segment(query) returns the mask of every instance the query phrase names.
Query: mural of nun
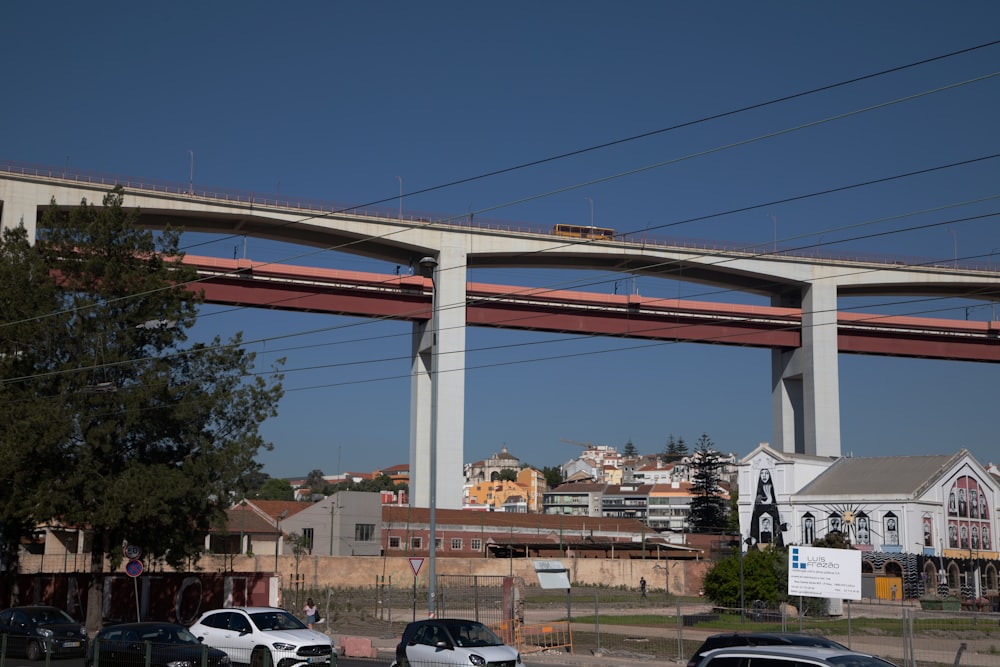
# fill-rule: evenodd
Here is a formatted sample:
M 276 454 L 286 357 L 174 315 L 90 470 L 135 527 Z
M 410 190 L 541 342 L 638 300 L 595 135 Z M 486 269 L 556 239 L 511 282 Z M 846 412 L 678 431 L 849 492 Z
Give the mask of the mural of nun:
M 757 487 L 754 501 L 751 525 L 751 537 L 761 544 L 775 544 L 780 547 L 784 546 L 780 519 L 777 508 L 775 492 L 770 468 L 762 468 L 759 473 Z

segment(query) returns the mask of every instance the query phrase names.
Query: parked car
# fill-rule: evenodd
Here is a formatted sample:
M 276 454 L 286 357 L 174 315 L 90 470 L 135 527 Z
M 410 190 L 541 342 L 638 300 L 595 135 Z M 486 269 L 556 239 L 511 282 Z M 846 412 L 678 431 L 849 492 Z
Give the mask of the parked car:
M 270 607 L 221 608 L 203 613 L 190 627 L 190 631 L 199 641 L 225 652 L 232 663 L 254 667 L 289 667 L 302 664 L 336 666 L 336 654 L 330 637 L 320 632 L 308 629 L 299 619 L 283 609 Z
M 32 661 L 39 660 L 47 653 L 51 656 L 82 656 L 87 652 L 88 636 L 85 627 L 64 611 L 55 607 L 45 606 L 23 606 L 9 608 L 0 612 L 0 635 L 6 635 L 7 649 L 8 655 L 22 655 Z
M 141 622 L 115 625 L 103 628 L 93 639 L 85 659 L 85 667 L 135 667 L 141 665 L 152 667 L 229 667 L 231 663 L 225 652 L 202 644 L 187 628 L 173 623 Z M 149 661 L 145 662 L 148 651 Z
M 892 663 L 872 655 L 843 649 L 808 646 L 751 646 L 715 649 L 705 654 L 699 662 L 697 667 L 742 667 L 756 665 L 765 665 L 774 667 L 898 667 Z
M 409 623 L 404 629 L 401 640 L 397 645 L 394 667 L 442 667 L 449 665 L 460 667 L 523 667 L 520 654 L 515 648 L 507 645 L 488 627 L 476 621 L 457 619 L 427 619 Z
M 805 646 L 822 647 L 847 650 L 844 646 L 834 641 L 818 636 L 800 634 L 773 632 L 747 632 L 745 633 L 722 633 L 709 636 L 691 657 L 687 663 L 687 667 L 696 667 L 705 653 L 711 650 L 728 647 L 749 646 Z

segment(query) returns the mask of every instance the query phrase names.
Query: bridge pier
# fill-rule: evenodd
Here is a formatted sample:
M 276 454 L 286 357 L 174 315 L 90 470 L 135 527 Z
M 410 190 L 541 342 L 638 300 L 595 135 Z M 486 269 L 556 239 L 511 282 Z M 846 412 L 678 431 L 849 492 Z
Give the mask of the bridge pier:
M 37 220 L 38 194 L 35 187 L 18 184 L 13 181 L 0 180 L 0 230 L 14 228 L 23 223 L 28 233 L 28 238 L 32 243 L 35 239 Z
M 837 287 L 835 281 L 820 279 L 802 288 L 800 296 L 792 304 L 786 299 L 777 305 L 799 307 L 802 311 L 801 347 L 792 351 L 772 349 L 772 414 L 776 449 L 790 453 L 839 457 L 841 453 L 840 430 L 837 310 Z
M 430 496 L 431 443 L 436 440 L 436 507 L 443 509 L 462 509 L 464 450 L 464 397 L 467 255 L 464 247 L 446 246 L 439 252 L 437 266 L 434 270 L 434 294 L 433 321 L 413 324 L 411 356 L 410 485 L 410 505 L 416 507 L 428 507 Z

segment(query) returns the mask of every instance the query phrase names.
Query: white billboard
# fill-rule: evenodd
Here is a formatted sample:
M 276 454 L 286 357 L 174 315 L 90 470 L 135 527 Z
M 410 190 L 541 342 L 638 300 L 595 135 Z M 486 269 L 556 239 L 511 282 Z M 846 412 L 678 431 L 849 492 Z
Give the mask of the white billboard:
M 798 595 L 812 597 L 857 600 L 861 600 L 861 552 L 851 549 L 839 549 L 793 546 L 789 550 L 788 593 L 791 597 Z

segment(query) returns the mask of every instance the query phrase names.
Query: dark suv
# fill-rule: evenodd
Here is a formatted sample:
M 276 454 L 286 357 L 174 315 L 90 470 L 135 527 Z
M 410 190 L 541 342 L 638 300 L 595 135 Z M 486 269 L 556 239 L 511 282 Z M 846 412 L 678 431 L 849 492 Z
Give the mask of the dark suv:
M 804 646 L 839 649 L 847 650 L 844 646 L 834 641 L 818 636 L 788 633 L 762 632 L 750 632 L 746 633 L 723 633 L 709 636 L 688 661 L 687 667 L 696 667 L 706 652 L 715 649 L 733 647 L 756 646 Z

